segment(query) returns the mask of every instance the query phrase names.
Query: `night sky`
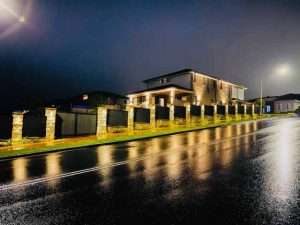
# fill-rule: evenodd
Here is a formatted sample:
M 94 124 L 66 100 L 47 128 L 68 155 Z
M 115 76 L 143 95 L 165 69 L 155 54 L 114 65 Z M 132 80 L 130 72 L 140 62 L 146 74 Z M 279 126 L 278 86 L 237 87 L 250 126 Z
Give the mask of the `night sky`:
M 0 0 L 0 1 L 13 9 L 18 15 L 27 17 L 23 24 L 15 17 L 0 6 L 0 109 L 16 109 L 20 104 L 33 99 L 41 101 L 75 95 L 96 90 L 105 90 L 123 94 L 144 88 L 142 80 L 155 76 L 187 68 L 193 69 L 247 86 L 246 98 L 258 97 L 260 92 L 260 77 L 264 78 L 264 95 L 278 95 L 291 92 L 300 93 L 300 77 L 298 73 L 300 67 L 300 1 L 218 1 L 159 1 L 153 0 L 149 1 L 51 0 Z M 280 75 L 276 71 L 281 64 L 288 64 L 290 69 L 287 75 Z

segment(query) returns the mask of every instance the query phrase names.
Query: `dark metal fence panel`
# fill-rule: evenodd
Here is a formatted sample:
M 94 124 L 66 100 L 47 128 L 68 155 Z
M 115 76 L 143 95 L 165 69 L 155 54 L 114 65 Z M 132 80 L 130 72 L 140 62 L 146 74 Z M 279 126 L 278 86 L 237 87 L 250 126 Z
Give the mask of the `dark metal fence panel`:
M 128 125 L 128 113 L 127 111 L 119 110 L 110 110 L 109 108 L 107 116 L 107 124 L 108 126 L 123 127 L 127 127 Z
M 205 105 L 204 108 L 204 115 L 207 116 L 213 116 L 214 108 L 213 106 Z
M 255 106 L 255 114 L 260 114 L 260 106 Z
M 177 118 L 181 118 L 185 119 L 186 117 L 186 107 L 182 106 L 174 106 L 174 117 Z
M 229 105 L 228 108 L 228 114 L 231 115 L 235 115 L 235 106 L 233 106 Z
M 59 112 L 57 113 L 56 124 L 56 135 L 57 137 L 66 136 L 72 136 L 76 135 L 76 114 L 74 113 L 67 113 Z
M 190 112 L 191 116 L 201 116 L 201 106 L 193 105 L 191 105 L 191 107 Z
M 0 115 L 0 139 L 9 139 L 11 138 L 12 130 L 12 115 Z
M 219 105 L 217 105 L 217 114 L 220 115 L 225 115 L 225 106 Z
M 64 112 L 58 112 L 57 115 L 56 119 L 55 136 L 58 137 L 68 136 L 85 135 L 92 135 L 96 134 L 97 120 L 97 115 L 95 114 L 72 113 Z
M 142 108 L 134 108 L 134 122 L 141 123 L 150 123 L 150 109 Z
M 247 106 L 246 109 L 246 113 L 247 115 L 251 115 L 252 113 L 252 106 Z
M 155 112 L 155 116 L 156 120 L 169 120 L 169 114 L 170 110 L 169 107 L 157 106 L 156 107 Z
M 25 113 L 23 119 L 23 137 L 45 137 L 46 135 L 46 117 L 41 115 L 34 115 L 27 113 Z
M 239 105 L 238 108 L 238 114 L 244 114 L 244 106 Z
M 94 114 L 77 114 L 77 121 L 76 119 L 77 124 L 76 129 L 77 127 L 76 134 L 79 135 L 94 135 L 96 134 L 97 120 L 97 116 Z

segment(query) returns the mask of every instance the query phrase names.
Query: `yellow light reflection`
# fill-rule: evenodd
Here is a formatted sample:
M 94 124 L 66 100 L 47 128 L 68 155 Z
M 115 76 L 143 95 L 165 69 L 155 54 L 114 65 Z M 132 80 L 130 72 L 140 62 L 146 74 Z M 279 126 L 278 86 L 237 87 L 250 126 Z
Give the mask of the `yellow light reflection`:
M 153 172 L 153 168 L 154 168 L 158 165 L 160 158 L 161 157 L 151 157 L 151 158 L 143 160 L 144 166 L 145 181 L 148 182 L 152 182 L 155 178 L 157 174 Z M 163 149 L 164 141 L 161 141 L 164 139 L 155 138 L 153 140 L 152 138 L 150 145 L 146 147 L 145 151 L 146 155 L 154 155 L 158 153 Z
M 28 162 L 26 158 L 20 158 L 12 161 L 13 170 L 13 174 L 14 182 L 17 182 L 26 180 L 28 176 L 27 166 Z
M 97 152 L 98 158 L 98 164 L 101 169 L 100 169 L 99 173 L 106 179 L 110 178 L 111 174 L 112 166 L 111 168 L 112 161 L 113 163 L 112 155 L 114 151 L 114 149 L 112 146 L 108 145 L 107 146 L 103 146 L 99 147 Z M 106 168 L 103 168 L 104 167 Z
M 138 163 L 138 162 L 133 159 L 136 159 L 138 156 L 138 148 L 131 148 L 133 149 L 129 149 L 128 152 L 128 159 L 132 161 L 129 164 L 129 168 L 132 172 L 136 170 Z

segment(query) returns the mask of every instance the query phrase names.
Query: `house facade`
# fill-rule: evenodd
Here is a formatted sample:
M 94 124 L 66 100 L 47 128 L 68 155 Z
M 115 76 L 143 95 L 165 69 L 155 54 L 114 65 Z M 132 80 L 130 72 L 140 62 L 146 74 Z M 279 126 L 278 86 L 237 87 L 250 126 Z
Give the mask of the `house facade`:
M 234 101 L 244 101 L 244 93 L 247 88 L 241 85 L 230 82 L 189 69 L 185 69 L 183 70 L 163 75 L 145 80 L 146 89 L 128 94 L 129 104 L 139 107 L 146 107 L 150 105 L 155 105 L 166 106 L 170 104 L 179 105 L 192 104 L 196 105 L 207 104 L 205 105 L 217 104 L 221 105 L 230 104 Z
M 300 94 L 297 94 L 292 93 L 288 94 L 279 96 L 269 96 L 263 97 L 264 106 L 263 107 L 263 113 L 265 114 L 284 113 L 294 112 L 299 108 L 300 104 Z M 260 98 L 258 98 L 249 100 L 247 101 L 251 102 L 259 102 Z
M 295 99 L 291 100 L 276 100 L 274 103 L 274 112 L 277 113 L 291 113 L 296 111 L 300 106 L 300 101 Z

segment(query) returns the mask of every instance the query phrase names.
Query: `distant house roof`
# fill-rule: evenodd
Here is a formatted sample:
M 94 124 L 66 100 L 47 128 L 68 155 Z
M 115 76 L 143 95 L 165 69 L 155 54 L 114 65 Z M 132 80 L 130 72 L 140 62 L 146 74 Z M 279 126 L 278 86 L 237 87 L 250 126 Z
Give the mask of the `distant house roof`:
M 127 99 L 127 97 L 125 96 L 110 92 L 104 91 L 92 91 L 94 92 L 89 92 L 78 95 L 75 96 L 58 99 L 55 99 L 47 102 L 46 105 L 61 105 L 71 103 L 78 104 L 80 103 L 77 103 L 81 101 L 83 96 L 86 95 L 90 96 L 97 95 L 101 95 L 105 97 L 112 97 L 118 99 Z
M 117 94 L 112 92 L 102 91 L 92 91 L 94 92 L 84 93 L 80 95 L 77 96 L 90 95 L 100 94 L 104 96 L 113 97 L 117 98 L 126 99 L 127 97 L 123 95 Z
M 172 88 L 174 88 L 187 91 L 188 92 L 192 92 L 190 93 L 194 92 L 190 89 L 185 88 L 178 85 L 172 84 L 166 84 L 168 85 L 164 85 L 152 88 L 142 90 L 131 93 L 130 93 L 127 95 L 134 94 L 138 94 L 140 93 L 153 91 L 165 89 Z
M 300 100 L 300 94 L 299 94 L 290 93 L 285 95 L 279 96 L 278 96 L 277 100 Z
M 264 95 L 263 100 L 268 101 L 273 101 L 277 99 L 279 97 L 277 96 L 265 96 Z M 247 100 L 249 102 L 254 102 L 260 99 L 260 97 L 256 98 Z
M 193 72 L 203 76 L 205 76 L 209 78 L 222 81 L 239 87 L 244 89 L 248 89 L 245 86 L 234 83 L 221 79 L 217 77 L 213 76 L 200 72 L 197 71 L 192 69 L 184 69 L 182 70 L 181 70 L 174 72 L 158 76 L 151 78 L 148 79 L 143 81 L 145 83 L 147 83 L 151 81 L 166 77 L 175 76 L 179 76 L 186 73 L 191 73 Z
M 287 94 L 279 96 L 267 96 L 263 97 L 264 100 L 269 99 L 271 100 L 269 101 L 274 101 L 278 100 L 276 101 L 283 100 L 296 100 L 300 101 L 300 94 L 290 93 L 288 94 Z M 261 98 L 257 98 L 248 100 L 250 102 L 254 102 L 259 99 Z

